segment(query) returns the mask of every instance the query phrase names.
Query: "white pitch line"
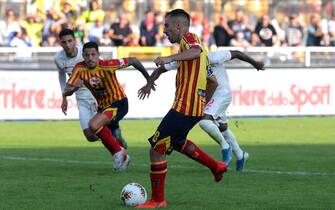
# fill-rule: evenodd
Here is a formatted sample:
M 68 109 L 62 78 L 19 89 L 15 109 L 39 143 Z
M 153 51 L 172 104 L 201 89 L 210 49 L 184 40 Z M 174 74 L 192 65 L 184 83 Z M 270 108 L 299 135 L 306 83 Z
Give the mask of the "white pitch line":
M 335 176 L 335 173 L 329 173 L 317 172 L 299 171 L 282 171 L 270 170 L 252 169 L 244 169 L 244 172 L 255 173 L 270 174 L 287 175 L 304 176 Z
M 53 162 L 65 164 L 85 164 L 104 165 L 111 165 L 111 162 L 96 161 L 82 160 L 68 160 L 64 159 L 44 158 L 20 157 L 14 156 L 13 156 L 0 156 L 0 160 L 5 160 L 26 161 L 32 161 L 49 162 Z M 282 171 L 272 170 L 252 169 L 245 169 L 244 172 L 251 173 L 269 174 L 284 175 L 305 176 L 335 176 L 335 173 L 312 172 L 304 171 Z M 194 167 L 186 167 L 182 165 L 174 164 L 173 165 L 169 165 L 169 168 L 179 168 L 190 169 L 194 169 Z M 143 167 L 147 167 L 150 165 L 146 164 L 136 164 L 132 163 L 131 165 L 139 166 Z

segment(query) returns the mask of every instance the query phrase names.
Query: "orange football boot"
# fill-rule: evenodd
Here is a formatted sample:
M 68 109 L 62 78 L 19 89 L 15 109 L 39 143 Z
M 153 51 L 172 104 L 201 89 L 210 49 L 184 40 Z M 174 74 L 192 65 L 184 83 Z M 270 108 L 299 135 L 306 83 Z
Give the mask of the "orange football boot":
M 137 205 L 136 208 L 148 209 L 155 208 L 166 208 L 167 206 L 167 204 L 165 200 L 161 201 L 162 202 L 157 202 L 151 199 L 147 201 L 143 204 Z
M 216 182 L 220 182 L 223 176 L 223 175 L 227 170 L 228 165 L 224 162 L 217 161 L 217 166 L 215 170 L 212 170 L 212 172 L 214 176 Z

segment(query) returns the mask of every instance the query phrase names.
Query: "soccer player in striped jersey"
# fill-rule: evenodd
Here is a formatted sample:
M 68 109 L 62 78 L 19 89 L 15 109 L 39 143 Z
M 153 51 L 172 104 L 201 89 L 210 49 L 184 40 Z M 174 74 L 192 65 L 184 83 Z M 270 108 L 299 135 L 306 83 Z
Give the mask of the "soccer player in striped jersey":
M 181 9 L 177 9 L 171 11 L 166 14 L 165 19 L 164 31 L 171 43 L 180 43 L 180 53 L 165 57 L 157 57 L 154 61 L 159 67 L 152 73 L 146 85 L 140 89 L 138 93 L 140 99 L 148 97 L 155 81 L 161 73 L 165 72 L 163 65 L 174 61 L 179 63 L 176 78 L 176 90 L 175 99 L 171 109 L 162 120 L 155 133 L 149 140 L 151 146 L 150 150 L 151 170 L 150 174 L 152 195 L 151 199 L 145 203 L 136 207 L 139 208 L 166 208 L 166 203 L 164 194 L 165 178 L 167 171 L 167 164 L 166 155 L 175 150 L 183 154 L 209 168 L 214 176 L 216 182 L 220 181 L 227 167 L 226 163 L 215 160 L 202 150 L 195 144 L 191 141 L 187 139 L 187 134 L 202 117 L 205 105 L 206 77 L 207 73 L 206 68 L 206 58 L 207 52 L 196 35 L 188 32 L 190 23 L 190 18 L 188 13 Z
M 76 64 L 63 92 L 63 96 L 66 97 L 73 94 L 76 89 L 81 86 L 80 81 L 89 89 L 98 102 L 98 111 L 89 122 L 89 129 L 99 137 L 104 145 L 114 157 L 113 168 L 118 171 L 126 170 L 130 159 L 123 148 L 119 144 L 108 128 L 107 125 L 114 121 L 118 121 L 122 119 L 127 112 L 128 108 L 128 100 L 117 79 L 115 73 L 116 70 L 127 67 L 131 65 L 141 72 L 143 76 L 147 79 L 149 76 L 146 70 L 139 60 L 133 57 L 123 58 L 119 59 L 103 60 L 99 59 L 100 55 L 97 43 L 93 42 L 84 43 L 83 50 L 83 55 L 84 61 L 80 62 Z
M 241 51 L 233 50 L 234 51 L 226 50 L 219 50 L 221 51 L 208 52 L 207 56 L 209 63 L 209 67 L 207 70 L 207 76 L 206 99 L 207 103 L 204 111 L 204 115 L 202 119 L 199 123 L 200 127 L 210 135 L 216 142 L 220 144 L 221 148 L 222 159 L 225 163 L 229 164 L 232 158 L 232 152 L 233 150 L 237 160 L 236 163 L 236 171 L 241 172 L 243 171 L 245 161 L 249 158 L 249 154 L 241 149 L 232 131 L 228 127 L 228 119 L 226 113 L 228 107 L 232 100 L 232 93 L 227 72 L 224 66 L 224 63 L 235 58 L 249 63 L 254 66 L 258 70 L 264 70 L 264 63 L 255 60 Z M 172 62 L 164 65 L 165 70 L 169 71 L 178 68 L 178 62 Z
M 72 70 L 76 63 L 83 61 L 82 52 L 82 46 L 76 46 L 75 36 L 73 30 L 69 29 L 63 29 L 59 34 L 60 44 L 63 49 L 56 54 L 54 60 L 56 65 L 58 69 L 59 79 L 62 93 L 66 84 L 67 77 L 71 76 Z M 86 138 L 89 142 L 93 142 L 99 140 L 99 139 L 88 127 L 89 120 L 96 114 L 97 104 L 96 100 L 89 90 L 85 86 L 81 86 L 75 93 L 78 106 L 79 114 L 79 119 L 81 127 Z M 121 134 L 121 130 L 119 127 L 118 122 L 114 121 L 108 125 L 112 132 L 113 136 L 115 136 L 119 143 L 122 147 L 127 148 L 127 143 L 123 138 Z M 67 107 L 68 101 L 64 98 L 63 98 L 61 107 Z M 67 110 L 63 110 L 65 116 Z

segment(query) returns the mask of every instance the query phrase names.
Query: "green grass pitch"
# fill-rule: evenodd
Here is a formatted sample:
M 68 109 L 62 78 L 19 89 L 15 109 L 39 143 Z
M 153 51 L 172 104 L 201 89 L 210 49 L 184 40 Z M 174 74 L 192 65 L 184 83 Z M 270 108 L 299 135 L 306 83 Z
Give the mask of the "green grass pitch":
M 246 171 L 242 174 L 234 173 L 235 159 L 221 182 L 215 183 L 209 170 L 175 151 L 168 159 L 168 174 L 166 180 L 166 200 L 170 209 L 208 209 L 212 210 L 231 209 L 335 209 L 335 117 L 307 117 L 305 118 L 281 118 L 231 119 L 230 125 L 242 148 L 248 151 L 251 157 L 246 166 Z M 0 122 L 0 209 L 17 210 L 29 209 L 33 210 L 46 209 L 72 210 L 79 209 L 133 209 L 121 205 L 119 196 L 123 186 L 130 182 L 139 182 L 150 192 L 148 146 L 146 138 L 153 134 L 160 120 L 123 120 L 121 124 L 124 136 L 127 140 L 132 161 L 127 172 L 119 173 L 112 171 L 112 158 L 100 142 L 89 143 L 83 138 L 78 121 L 18 122 Z M 190 133 L 189 137 L 207 152 L 219 160 L 220 154 L 218 145 L 197 126 Z

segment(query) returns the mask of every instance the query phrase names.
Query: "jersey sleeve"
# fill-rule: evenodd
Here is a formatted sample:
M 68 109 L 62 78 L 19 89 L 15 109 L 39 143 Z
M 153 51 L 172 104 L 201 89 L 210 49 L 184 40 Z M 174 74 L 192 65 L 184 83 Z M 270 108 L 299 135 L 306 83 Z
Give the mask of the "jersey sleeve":
M 199 37 L 196 37 L 198 36 L 192 33 L 188 33 L 186 34 L 182 37 L 181 44 L 185 46 L 184 47 L 185 49 L 189 49 L 194 48 L 203 50 L 202 47 Z
M 64 71 L 64 69 L 62 69 L 62 68 L 59 61 L 60 59 L 60 57 L 59 52 L 55 54 L 57 55 L 54 56 L 54 62 L 59 72 L 60 71 Z
M 231 52 L 228 50 L 219 50 L 221 51 L 210 52 L 207 54 L 208 58 L 210 64 L 221 64 L 227 61 L 231 60 Z
M 66 74 L 64 70 L 61 66 L 59 62 L 60 58 L 59 57 L 59 53 L 57 53 L 54 57 L 54 62 L 58 70 L 58 78 L 60 85 L 62 93 L 64 89 L 66 84 Z
M 74 86 L 78 80 L 79 78 L 80 80 L 80 71 L 78 67 L 78 64 L 73 68 L 72 73 L 70 77 L 67 82 L 70 85 Z
M 175 62 L 169 62 L 171 63 L 164 64 L 164 68 L 168 71 L 173 70 L 178 68 L 178 62 L 174 61 Z
M 114 59 L 106 60 L 105 63 L 106 66 L 110 68 L 106 68 L 109 70 L 116 71 L 116 70 L 128 67 L 130 65 L 129 62 L 128 58 L 122 58 L 118 59 Z
M 64 89 L 66 84 L 66 75 L 64 71 L 59 71 L 58 73 L 58 77 L 61 89 L 62 93 Z

